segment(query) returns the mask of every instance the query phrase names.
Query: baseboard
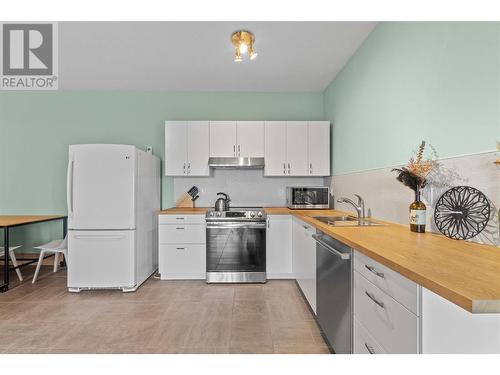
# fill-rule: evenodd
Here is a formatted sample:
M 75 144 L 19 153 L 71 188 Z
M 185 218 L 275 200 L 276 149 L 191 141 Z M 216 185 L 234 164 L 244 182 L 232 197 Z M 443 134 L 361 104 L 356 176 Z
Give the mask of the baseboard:
M 160 279 L 163 280 L 205 280 L 206 276 L 205 273 L 162 273 L 164 274 L 160 274 Z
M 296 279 L 296 275 L 292 273 L 268 273 L 267 275 L 267 279 L 290 279 L 294 280 Z

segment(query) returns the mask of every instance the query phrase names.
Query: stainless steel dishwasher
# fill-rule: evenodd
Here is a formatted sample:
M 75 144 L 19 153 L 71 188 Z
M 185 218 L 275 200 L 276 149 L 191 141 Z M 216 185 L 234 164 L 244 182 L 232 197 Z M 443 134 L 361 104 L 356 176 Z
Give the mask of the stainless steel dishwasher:
M 352 249 L 346 245 L 321 232 L 317 231 L 313 237 L 316 241 L 316 272 L 317 294 L 317 320 L 332 350 L 338 354 L 347 354 L 352 353 L 353 319 L 352 287 L 353 283 L 352 264 Z

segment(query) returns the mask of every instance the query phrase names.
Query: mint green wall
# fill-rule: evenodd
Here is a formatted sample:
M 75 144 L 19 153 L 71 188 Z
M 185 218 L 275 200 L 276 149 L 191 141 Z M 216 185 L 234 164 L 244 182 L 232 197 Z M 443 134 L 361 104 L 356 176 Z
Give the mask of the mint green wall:
M 323 119 L 323 93 L 239 93 L 235 92 L 213 93 L 165 92 L 79 92 L 59 91 L 55 92 L 0 92 L 0 214 L 43 214 L 47 213 L 62 214 L 66 212 L 65 195 L 65 185 L 68 145 L 82 143 L 113 143 L 134 144 L 141 148 L 152 145 L 155 153 L 163 160 L 164 148 L 164 121 L 190 119 L 194 120 L 209 119 L 271 120 L 286 119 L 296 120 Z M 61 224 L 41 224 L 15 230 L 14 241 L 23 242 L 28 246 L 59 234 Z M 170 207 L 173 202 L 172 178 L 162 177 L 162 207 Z
M 423 138 L 434 145 L 440 157 L 445 157 L 491 150 L 495 148 L 495 140 L 500 138 L 500 23 L 397 22 L 379 24 L 325 91 L 325 117 L 333 123 L 332 137 L 333 141 L 332 165 L 334 174 L 338 174 L 404 163 Z

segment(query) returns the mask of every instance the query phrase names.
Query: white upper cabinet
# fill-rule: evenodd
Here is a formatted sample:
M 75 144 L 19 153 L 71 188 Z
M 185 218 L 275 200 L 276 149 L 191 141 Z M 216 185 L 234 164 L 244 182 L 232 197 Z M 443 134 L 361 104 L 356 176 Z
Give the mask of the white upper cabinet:
M 264 121 L 210 121 L 210 157 L 232 157 L 236 156 L 247 157 L 264 157 Z
M 292 121 L 287 123 L 287 134 L 286 138 L 287 142 L 287 175 L 296 176 L 308 176 L 308 121 Z
M 287 174 L 286 163 L 286 121 L 265 121 L 265 159 L 264 176 L 284 176 Z
M 209 176 L 208 162 L 209 154 L 209 125 L 208 121 L 165 121 L 165 175 L 170 176 Z
M 326 121 L 165 121 L 165 176 L 209 176 L 210 172 L 208 161 L 209 157 L 265 157 L 264 176 L 330 176 L 330 123 Z
M 187 149 L 188 155 L 187 174 L 191 176 L 209 176 L 209 169 L 208 165 L 209 153 L 209 121 L 191 121 L 188 123 L 187 134 Z
M 246 157 L 264 157 L 264 121 L 237 121 L 237 156 Z
M 170 176 L 182 176 L 186 174 L 187 152 L 187 121 L 165 121 L 165 175 Z
M 265 176 L 330 176 L 330 124 L 326 121 L 269 121 L 265 123 L 265 168 L 264 172 Z
M 236 121 L 210 121 L 210 157 L 230 157 L 237 156 L 237 152 L 236 148 L 237 144 L 237 125 Z
M 310 121 L 308 124 L 308 174 L 312 176 L 326 176 L 330 175 L 330 123 L 326 121 Z

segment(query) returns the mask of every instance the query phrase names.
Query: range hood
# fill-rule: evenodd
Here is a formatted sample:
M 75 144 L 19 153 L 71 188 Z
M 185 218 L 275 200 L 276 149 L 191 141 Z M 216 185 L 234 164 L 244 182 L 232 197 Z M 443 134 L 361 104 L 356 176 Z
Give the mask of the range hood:
M 264 157 L 210 157 L 208 163 L 209 166 L 213 168 L 238 169 L 259 169 L 264 167 Z

